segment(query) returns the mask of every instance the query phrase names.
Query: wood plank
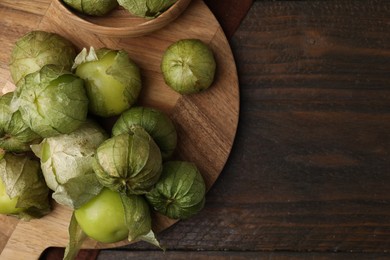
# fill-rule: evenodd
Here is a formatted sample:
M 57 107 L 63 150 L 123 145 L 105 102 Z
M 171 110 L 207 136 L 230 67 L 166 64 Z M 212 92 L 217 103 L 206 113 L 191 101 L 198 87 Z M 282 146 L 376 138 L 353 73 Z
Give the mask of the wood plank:
M 18 220 L 14 218 L 10 218 L 3 215 L 0 215 L 0 222 L 5 223 L 2 227 L 0 231 L 0 251 L 3 251 L 4 248 L 8 239 L 14 230 L 17 224 L 18 224 Z
M 24 12 L 22 13 L 35 14 L 39 16 L 43 16 L 46 12 L 48 8 L 48 4 L 49 2 L 50 4 L 51 0 L 37 0 L 33 1 L 27 0 L 18 0 L 17 5 L 15 5 L 15 1 L 11 0 L 3 0 L 0 2 L 0 6 L 8 7 L 9 8 L 13 10 L 18 10 Z M 27 19 L 24 21 L 28 21 Z
M 390 227 L 388 222 L 390 215 L 389 171 L 390 165 L 390 61 L 389 57 L 390 41 L 390 3 L 373 1 L 256 1 L 247 16 L 230 42 L 236 61 L 240 83 L 240 121 L 233 149 L 221 176 L 210 191 L 205 210 L 199 215 L 187 221 L 181 222 L 160 234 L 161 241 L 170 250 L 194 250 L 227 251 L 229 256 L 236 251 L 275 251 L 362 252 L 388 252 L 390 245 Z M 141 243 L 125 247 L 128 251 L 153 249 L 147 245 Z M 363 253 L 360 258 L 366 259 Z
M 220 260 L 228 259 L 233 260 L 262 259 L 283 260 L 300 260 L 305 259 L 328 260 L 347 260 L 352 259 L 360 260 L 358 259 L 367 260 L 367 259 L 384 260 L 389 259 L 389 254 L 382 253 L 384 254 L 377 253 L 373 254 L 363 253 L 318 253 L 308 252 L 304 253 L 288 252 L 235 252 L 195 251 L 188 251 L 184 252 L 178 251 L 168 251 L 164 253 L 153 251 L 131 251 L 127 252 L 111 250 L 101 251 L 101 253 L 96 260 L 108 260 L 121 259 L 125 260 L 162 259 L 179 260 L 186 259 L 201 260 L 205 259 Z
M 231 239 L 226 248 L 268 250 L 364 251 L 385 252 L 390 246 L 390 231 L 387 219 L 390 214 L 389 174 L 390 86 L 390 72 L 389 47 L 390 27 L 388 23 L 389 4 L 385 3 L 380 9 L 374 1 L 367 2 L 345 1 L 343 3 L 313 1 L 309 2 L 256 2 L 231 42 L 236 59 L 241 83 L 241 114 L 235 149 L 230 159 L 219 183 L 215 188 L 216 200 L 209 206 L 231 207 L 221 213 L 236 211 L 231 218 L 227 217 L 223 226 L 228 229 L 223 234 Z M 246 172 L 238 177 L 231 173 Z M 245 219 L 244 225 L 240 225 L 239 219 Z M 216 195 L 224 194 L 219 200 Z M 250 241 L 234 243 L 246 239 Z

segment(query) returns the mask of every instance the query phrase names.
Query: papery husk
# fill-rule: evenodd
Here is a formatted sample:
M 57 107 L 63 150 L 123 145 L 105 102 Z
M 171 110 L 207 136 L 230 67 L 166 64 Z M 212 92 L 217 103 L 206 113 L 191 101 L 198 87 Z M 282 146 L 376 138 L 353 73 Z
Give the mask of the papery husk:
M 106 187 L 124 194 L 145 194 L 150 190 L 160 177 L 162 166 L 162 159 L 160 150 L 149 134 L 142 128 L 142 127 L 136 126 L 132 128 L 132 133 L 114 136 L 102 143 L 97 149 L 96 155 L 93 167 L 100 182 Z
M 30 145 L 36 143 L 40 142 L 42 138 L 39 135 L 32 131 L 22 119 L 20 112 L 18 111 L 13 112 L 10 107 L 11 101 L 13 97 L 13 92 L 9 92 L 0 97 L 0 148 L 12 152 L 23 152 L 30 151 Z
M 65 4 L 66 4 L 77 11 L 87 15 L 96 16 L 101 16 L 105 15 L 116 7 L 118 4 L 116 0 L 63 0 Z
M 35 218 L 39 218 L 47 214 L 52 210 L 49 201 L 49 189 L 46 184 L 39 166 L 39 162 L 24 154 L 16 155 L 9 153 L 5 153 L 0 161 L 0 177 L 6 188 L 7 195 L 12 199 L 14 198 L 18 198 L 16 208 L 21 208 L 22 211 L 14 215 L 23 220 L 29 220 Z
M 77 129 L 87 119 L 88 107 L 88 99 L 84 87 L 84 81 L 81 79 L 60 67 L 53 65 L 46 65 L 40 70 L 28 75 L 21 80 L 19 82 L 11 103 L 11 109 L 14 111 L 19 110 L 23 120 L 31 130 L 43 137 L 48 137 L 70 133 Z
M 112 129 L 112 134 L 115 136 L 120 134 L 125 133 L 131 132 L 132 126 L 140 126 L 146 130 L 150 135 L 159 147 L 161 152 L 162 158 L 164 160 L 170 159 L 172 155 L 175 150 L 177 143 L 177 133 L 174 125 L 171 119 L 166 114 L 159 110 L 152 108 L 137 106 L 139 107 L 134 107 L 122 113 L 115 123 Z
M 162 214 L 174 219 L 186 219 L 198 213 L 203 207 L 205 203 L 205 197 L 206 187 L 203 178 L 195 164 L 183 161 L 169 161 L 163 164 L 163 171 L 160 179 L 155 186 L 146 196 L 148 202 L 154 209 Z
M 17 40 L 12 50 L 9 68 L 13 82 L 16 84 L 25 76 L 41 69 L 44 65 L 51 64 L 62 66 L 66 70 L 70 70 L 77 52 L 72 42 L 58 34 L 50 32 L 36 30 L 27 33 Z
M 155 18 L 161 14 L 165 11 L 176 2 L 178 1 L 176 0 L 118 0 L 119 5 L 123 7 L 132 14 L 136 16 L 152 19 Z
M 65 134 L 53 137 L 46 138 L 39 144 L 30 146 L 35 154 L 35 155 L 41 159 L 41 166 L 47 185 L 54 191 L 53 198 L 60 204 L 75 208 L 79 207 L 98 194 L 103 187 L 97 179 L 92 167 L 96 149 L 108 136 L 104 130 L 96 123 L 89 120 L 81 125 L 80 128 L 69 134 Z

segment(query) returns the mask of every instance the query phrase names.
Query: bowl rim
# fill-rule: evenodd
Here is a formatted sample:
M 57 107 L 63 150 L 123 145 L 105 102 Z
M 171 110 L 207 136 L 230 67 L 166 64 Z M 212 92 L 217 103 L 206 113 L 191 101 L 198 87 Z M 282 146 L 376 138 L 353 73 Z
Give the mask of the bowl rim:
M 160 29 L 162 28 L 177 18 L 187 7 L 190 4 L 191 0 L 177 0 L 176 2 L 160 15 L 155 18 L 150 19 L 141 17 L 136 17 L 144 20 L 144 21 L 131 26 L 124 26 L 118 27 L 110 26 L 106 26 L 99 24 L 94 23 L 86 19 L 84 19 L 69 7 L 64 4 L 62 0 L 55 0 L 51 3 L 53 3 L 55 8 L 59 10 L 65 17 L 69 18 L 70 22 L 84 29 L 99 35 L 115 37 L 136 37 L 144 35 Z M 99 19 L 98 15 L 93 17 L 96 19 Z M 129 12 L 129 18 L 131 15 Z

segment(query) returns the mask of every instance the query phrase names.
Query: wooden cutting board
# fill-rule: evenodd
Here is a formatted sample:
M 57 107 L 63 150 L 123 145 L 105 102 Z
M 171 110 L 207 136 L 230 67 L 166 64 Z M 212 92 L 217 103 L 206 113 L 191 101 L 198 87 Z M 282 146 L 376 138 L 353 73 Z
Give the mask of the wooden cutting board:
M 103 47 L 126 50 L 134 61 L 140 66 L 143 79 L 143 89 L 139 102 L 142 105 L 158 108 L 169 114 L 175 123 L 178 133 L 178 144 L 176 158 L 191 161 L 197 165 L 204 177 L 208 188 L 216 181 L 226 162 L 233 144 L 239 118 L 239 90 L 237 74 L 234 59 L 227 40 L 219 24 L 202 0 L 193 0 L 180 17 L 164 28 L 150 35 L 134 38 L 120 38 L 100 37 L 82 30 L 68 23 L 49 0 L 31 1 L 24 0 L 16 2 L 9 0 L 1 0 L 0 5 L 0 40 L 3 49 L 0 55 L 0 93 L 11 91 L 15 88 L 11 81 L 7 66 L 14 41 L 30 30 L 38 29 L 58 33 L 72 41 L 79 48 L 92 46 L 96 48 Z M 217 63 L 217 71 L 214 84 L 205 92 L 188 96 L 179 95 L 165 85 L 160 70 L 160 63 L 163 52 L 171 43 L 184 38 L 198 38 L 209 44 L 214 52 Z M 67 230 L 71 213 L 68 208 L 55 204 L 53 212 L 41 219 L 24 222 L 8 216 L 0 215 L 0 259 L 37 259 L 44 249 L 50 246 L 66 246 L 68 239 Z M 156 215 L 154 219 L 154 229 L 157 233 L 172 225 L 175 221 Z M 128 241 L 112 244 L 103 244 L 89 240 L 84 243 L 83 248 L 105 248 L 125 245 Z

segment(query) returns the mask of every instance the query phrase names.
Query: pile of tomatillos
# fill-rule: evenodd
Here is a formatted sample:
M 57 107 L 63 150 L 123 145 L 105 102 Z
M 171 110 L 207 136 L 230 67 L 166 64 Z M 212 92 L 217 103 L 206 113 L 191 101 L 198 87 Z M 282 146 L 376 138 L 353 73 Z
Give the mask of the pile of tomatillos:
M 107 14 L 117 7 L 119 6 L 123 8 L 131 14 L 135 16 L 147 18 L 152 19 L 160 15 L 170 7 L 178 1 L 176 0 L 114 0 L 63 0 L 63 3 L 70 8 L 76 11 L 85 15 L 96 16 L 103 16 Z
M 72 209 L 73 213 L 70 225 L 70 245 L 67 249 L 68 258 L 77 251 L 77 246 L 87 237 L 106 243 L 112 243 L 127 239 L 131 241 L 144 240 L 159 246 L 153 232 L 151 215 L 154 211 L 174 219 L 187 219 L 200 211 L 204 207 L 206 187 L 202 176 L 194 163 L 173 159 L 178 139 L 174 123 L 168 115 L 157 109 L 138 105 L 137 101 L 143 87 L 140 69 L 125 51 L 102 48 L 95 51 L 92 47 L 78 53 L 71 42 L 58 34 L 41 31 L 32 31 L 22 37 L 14 44 L 9 69 L 17 89 L 0 97 L 0 213 L 15 216 L 23 220 L 41 217 L 51 212 L 51 199 Z M 194 94 L 208 88 L 213 82 L 216 65 L 212 51 L 206 44 L 197 39 L 182 39 L 170 45 L 163 54 L 161 62 L 161 71 L 167 85 L 181 94 Z M 116 118 L 110 133 L 99 123 L 101 118 Z

